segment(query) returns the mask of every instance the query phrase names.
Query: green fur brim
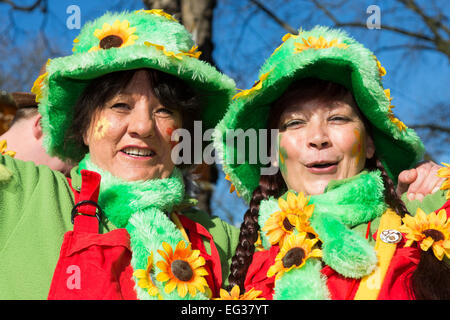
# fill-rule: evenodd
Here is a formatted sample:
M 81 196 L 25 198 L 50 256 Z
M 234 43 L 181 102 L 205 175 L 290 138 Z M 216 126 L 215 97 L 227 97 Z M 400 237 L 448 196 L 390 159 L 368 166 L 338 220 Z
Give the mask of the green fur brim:
M 249 164 L 249 157 L 247 153 L 244 164 L 236 164 L 228 155 L 238 150 L 227 150 L 226 139 L 227 130 L 246 129 L 267 129 L 268 116 L 272 103 L 280 97 L 293 81 L 308 77 L 314 77 L 338 83 L 344 86 L 352 92 L 360 109 L 370 122 L 377 153 L 390 177 L 396 182 L 398 175 L 402 170 L 411 168 L 417 161 L 422 159 L 424 152 L 424 146 L 417 134 L 411 129 L 400 130 L 388 117 L 390 102 L 384 91 L 376 58 L 371 52 L 344 32 L 340 30 L 334 30 L 319 26 L 309 31 L 301 31 L 297 38 L 291 37 L 265 62 L 260 71 L 260 76 L 268 73 L 267 78 L 263 80 L 261 89 L 255 90 L 249 95 L 236 98 L 231 104 L 226 114 L 216 127 L 215 146 L 222 158 L 224 170 L 243 198 L 247 202 L 251 199 L 252 193 L 259 183 L 261 164 L 259 159 L 257 164 Z M 316 50 L 312 49 L 305 50 L 300 53 L 294 53 L 295 42 L 302 42 L 302 38 L 307 39 L 312 36 L 318 38 L 322 36 L 329 42 L 336 38 L 341 43 L 349 46 L 345 49 L 336 47 Z
M 141 12 L 124 12 L 117 14 L 108 13 L 94 21 L 87 23 L 82 29 L 74 46 L 74 54 L 66 57 L 58 58 L 49 61 L 47 68 L 48 75 L 43 79 L 39 107 L 39 111 L 42 115 L 42 125 L 45 136 L 44 144 L 51 155 L 56 155 L 63 159 L 70 159 L 78 161 L 84 156 L 83 147 L 72 141 L 68 141 L 66 135 L 73 118 L 73 108 L 80 95 L 92 80 L 106 74 L 117 71 L 145 68 L 149 68 L 159 70 L 175 76 L 185 81 L 197 91 L 202 99 L 202 111 L 203 129 L 213 128 L 223 116 L 232 96 L 235 92 L 235 84 L 233 80 L 220 72 L 209 64 L 194 57 L 183 55 L 181 60 L 163 53 L 164 51 L 147 43 L 164 46 L 166 52 L 171 52 L 175 54 L 188 52 L 194 45 L 191 36 L 182 25 L 163 16 Z M 131 27 L 136 27 L 134 34 L 139 37 L 134 44 L 117 48 L 104 49 L 88 52 L 93 47 L 99 44 L 99 39 L 94 35 L 95 29 L 102 29 L 104 22 L 112 25 L 115 20 L 128 20 Z

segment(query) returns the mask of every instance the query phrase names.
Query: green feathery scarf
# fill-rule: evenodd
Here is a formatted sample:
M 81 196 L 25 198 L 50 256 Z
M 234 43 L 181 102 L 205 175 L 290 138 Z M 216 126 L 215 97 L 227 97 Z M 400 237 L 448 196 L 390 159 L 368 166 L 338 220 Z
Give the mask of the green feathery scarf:
M 314 204 L 314 210 L 310 219 L 310 223 L 322 243 L 322 259 L 326 264 L 345 277 L 360 278 L 372 272 L 376 266 L 377 258 L 374 250 L 367 240 L 354 232 L 350 228 L 370 221 L 382 215 L 386 208 L 384 200 L 384 185 L 379 171 L 363 172 L 358 175 L 350 178 L 337 181 L 331 181 L 323 194 L 311 196 L 308 204 Z M 292 269 L 281 276 L 275 283 L 274 299 L 329 299 L 329 293 L 326 284 L 326 277 L 320 274 L 321 266 L 321 261 L 315 258 L 311 258 L 306 261 L 303 267 Z M 262 244 L 267 250 L 271 246 L 266 233 L 262 230 L 268 218 L 275 212 L 280 211 L 277 199 L 268 198 L 260 203 L 259 220 Z
M 155 179 L 144 181 L 127 182 L 114 176 L 110 173 L 97 167 L 91 160 L 89 154 L 79 163 L 79 168 L 97 172 L 102 175 L 99 198 L 98 202 L 106 217 L 118 228 L 126 228 L 130 235 L 132 255 L 131 263 L 133 270 L 146 269 L 149 256 L 152 252 L 154 261 L 164 260 L 157 250 L 163 250 L 162 242 L 166 242 L 174 249 L 180 241 L 184 239 L 181 232 L 171 220 L 168 215 L 174 208 L 182 203 L 185 198 L 185 189 L 182 174 L 178 168 L 174 169 L 170 177 L 165 179 Z M 156 276 L 161 270 L 154 264 L 151 275 L 152 280 L 162 298 L 170 300 L 185 299 L 208 299 L 206 295 L 198 291 L 194 297 L 187 293 L 183 299 L 178 294 L 176 289 L 167 294 L 164 290 L 165 283 L 156 280 Z M 159 299 L 158 295 L 151 295 L 137 284 L 137 279 L 133 277 L 136 283 L 135 288 L 138 299 L 145 300 Z

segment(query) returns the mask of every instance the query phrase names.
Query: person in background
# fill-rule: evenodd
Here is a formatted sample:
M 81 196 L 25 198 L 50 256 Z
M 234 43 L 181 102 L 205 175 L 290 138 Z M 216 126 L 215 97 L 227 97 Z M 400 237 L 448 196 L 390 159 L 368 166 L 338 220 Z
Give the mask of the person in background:
M 39 114 L 34 94 L 23 92 L 14 92 L 10 94 L 17 108 L 15 115 L 14 115 L 7 131 L 0 135 L 0 141 L 6 141 L 8 150 L 15 152 L 15 158 L 25 161 L 32 161 L 37 165 L 47 165 L 51 170 L 59 171 L 67 176 L 74 165 L 69 162 L 65 162 L 58 158 L 50 156 L 45 150 L 42 144 L 43 140 L 43 134 L 41 124 L 41 120 L 42 116 Z

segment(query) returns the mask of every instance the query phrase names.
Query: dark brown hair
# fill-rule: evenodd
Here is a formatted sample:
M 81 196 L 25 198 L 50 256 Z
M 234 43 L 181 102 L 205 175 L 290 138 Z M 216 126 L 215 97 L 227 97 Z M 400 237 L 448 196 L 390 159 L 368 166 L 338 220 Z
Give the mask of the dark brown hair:
M 143 69 L 134 69 L 109 73 L 90 82 L 78 99 L 74 107 L 74 117 L 70 128 L 66 133 L 66 139 L 67 143 L 73 143 L 73 141 L 82 146 L 85 152 L 88 153 L 88 147 L 84 145 L 83 136 L 87 131 L 95 113 L 104 107 L 105 103 L 115 95 L 120 93 L 128 86 L 136 72 Z M 179 111 L 182 117 L 183 128 L 192 133 L 195 120 L 200 120 L 201 110 L 201 104 L 199 95 L 186 83 L 180 79 L 167 73 L 152 69 L 144 69 L 147 74 L 152 90 L 159 101 L 166 107 Z
M 244 281 L 254 253 L 255 248 L 254 244 L 257 240 L 259 228 L 258 219 L 260 202 L 271 197 L 279 197 L 288 189 L 279 170 L 276 175 L 260 177 L 259 185 L 253 193 L 249 207 L 244 216 L 244 220 L 241 226 L 238 245 L 230 267 L 229 288 L 237 284 L 244 293 Z M 268 128 L 277 128 L 282 113 L 292 99 L 305 101 L 313 98 L 328 101 L 344 98 L 350 91 L 338 84 L 314 78 L 307 78 L 293 83 L 285 93 L 274 103 L 269 116 L 270 121 Z M 449 287 L 450 273 L 445 263 L 439 261 L 429 252 L 422 252 L 421 260 L 411 279 L 413 293 L 417 299 L 449 299 Z M 366 161 L 366 170 L 380 170 L 385 189 L 384 193 L 385 201 L 396 213 L 402 217 L 408 212 L 405 205 L 396 192 L 394 183 L 388 175 L 382 163 L 375 153 L 373 157 Z M 359 113 L 369 135 L 372 133 L 369 122 L 363 115 Z

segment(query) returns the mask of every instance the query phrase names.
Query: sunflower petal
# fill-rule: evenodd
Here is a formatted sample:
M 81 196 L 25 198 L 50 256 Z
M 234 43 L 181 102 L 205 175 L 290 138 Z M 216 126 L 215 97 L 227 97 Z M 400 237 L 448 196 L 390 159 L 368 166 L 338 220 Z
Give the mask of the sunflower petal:
M 422 241 L 420 245 L 420 246 L 423 251 L 427 251 L 433 243 L 435 241 L 430 237 L 428 237 Z
M 188 291 L 187 288 L 187 284 L 185 283 L 181 283 L 179 284 L 178 285 L 178 290 L 177 290 L 180 297 L 184 298 L 186 295 Z
M 175 279 L 171 279 L 168 283 L 167 282 L 164 288 L 164 291 L 169 294 L 170 293 L 175 289 L 177 285 L 177 281 Z
M 170 277 L 168 273 L 164 272 L 161 272 L 156 276 L 156 280 L 160 282 L 164 282 L 170 279 Z

